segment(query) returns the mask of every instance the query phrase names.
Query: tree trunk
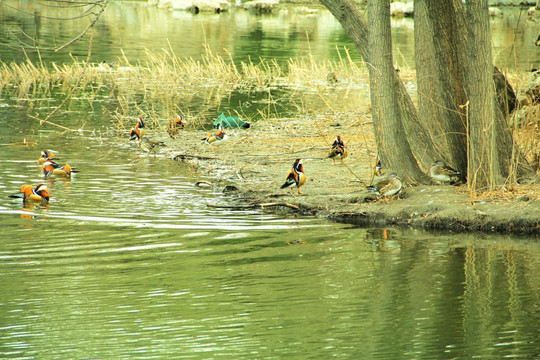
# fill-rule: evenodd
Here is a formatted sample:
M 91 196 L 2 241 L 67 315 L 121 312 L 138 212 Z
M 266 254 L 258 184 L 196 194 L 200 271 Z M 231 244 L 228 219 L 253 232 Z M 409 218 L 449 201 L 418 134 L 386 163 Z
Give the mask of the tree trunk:
M 369 23 L 368 44 L 370 51 L 367 59 L 370 78 L 370 90 L 374 131 L 381 161 L 389 171 L 396 171 L 406 182 L 425 182 L 429 179 L 420 169 L 416 160 L 411 151 L 408 139 L 404 134 L 404 128 L 400 117 L 399 90 L 394 81 L 395 71 L 393 64 L 390 12 L 390 0 L 369 0 L 368 5 L 368 19 Z
M 387 1 L 372 0 L 368 5 L 376 14 L 370 21 L 370 36 L 374 38 L 368 40 L 368 26 L 356 6 L 349 0 L 321 0 L 322 4 L 338 19 L 370 68 L 370 79 L 375 135 L 384 166 L 397 171 L 409 181 L 421 183 L 426 179 L 412 163 L 410 152 L 425 169 L 437 158 L 443 158 L 468 177 L 469 186 L 473 190 L 492 188 L 507 181 L 515 181 L 509 175 L 535 176 L 514 142 L 502 111 L 509 113 L 512 108 L 512 91 L 503 75 L 492 66 L 489 20 L 486 0 L 471 0 L 464 6 L 461 0 L 417 0 L 415 6 L 416 16 L 415 32 L 418 93 L 421 120 L 396 71 L 391 66 L 391 50 L 386 42 L 377 43 L 382 38 L 381 31 L 389 27 L 386 12 Z M 505 100 L 500 107 L 495 96 L 495 84 L 500 98 Z M 385 46 L 384 51 L 380 54 L 377 46 Z
M 438 153 L 429 132 L 419 120 L 417 111 L 413 103 L 402 82 L 399 78 L 397 72 L 393 71 L 391 79 L 398 92 L 398 96 L 399 112 L 401 119 L 403 129 L 413 152 L 419 163 L 423 165 L 426 170 L 436 157 Z M 336 17 L 357 48 L 364 60 L 368 59 L 370 49 L 368 45 L 368 28 L 367 23 L 355 4 L 350 0 L 320 0 L 323 5 Z M 425 178 L 414 179 L 417 182 L 423 182 Z
M 466 15 L 468 26 L 468 73 L 467 80 L 469 91 L 469 148 L 468 156 L 469 172 L 469 187 L 471 191 L 493 190 L 496 186 L 504 183 L 507 179 L 511 156 L 512 142 L 508 144 L 506 133 L 510 133 L 500 109 L 496 107 L 491 48 L 491 43 L 488 6 L 488 0 L 477 0 L 468 2 L 466 8 Z M 510 152 L 505 148 L 510 145 Z
M 416 0 L 414 4 L 415 24 L 415 52 L 418 92 L 418 102 L 420 121 L 429 127 L 435 140 L 438 157 L 445 160 L 464 175 L 467 170 L 467 154 L 465 150 L 467 145 L 467 133 L 466 110 L 462 107 L 467 101 L 465 85 L 466 63 L 466 35 L 463 16 L 463 12 L 458 12 L 455 7 L 463 4 L 449 1 Z

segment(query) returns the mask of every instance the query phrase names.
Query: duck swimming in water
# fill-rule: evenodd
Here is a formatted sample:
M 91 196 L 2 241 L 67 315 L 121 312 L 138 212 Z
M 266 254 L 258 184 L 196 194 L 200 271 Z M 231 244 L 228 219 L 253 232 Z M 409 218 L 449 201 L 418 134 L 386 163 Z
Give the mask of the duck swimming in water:
M 46 178 L 52 177 L 69 178 L 70 178 L 72 173 L 75 172 L 70 166 L 70 165 L 66 163 L 65 165 L 61 167 L 57 164 L 54 162 L 49 160 L 44 163 L 43 164 L 42 171 Z
M 38 185 L 33 189 L 31 185 L 22 185 L 20 192 L 16 194 L 11 195 L 8 197 L 15 198 L 22 198 L 24 203 L 40 203 L 45 204 L 49 202 L 50 196 L 48 192 L 47 187 L 43 184 Z

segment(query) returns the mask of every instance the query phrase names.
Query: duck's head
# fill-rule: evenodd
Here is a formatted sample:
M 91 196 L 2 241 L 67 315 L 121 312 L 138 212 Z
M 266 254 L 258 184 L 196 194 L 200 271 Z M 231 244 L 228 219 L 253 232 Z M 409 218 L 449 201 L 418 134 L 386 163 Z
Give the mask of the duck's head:
M 300 159 L 296 159 L 293 165 L 293 168 L 297 170 L 298 171 L 302 172 L 304 171 L 303 169 L 302 160 Z
M 43 184 L 38 184 L 34 190 L 34 192 L 35 194 L 40 196 L 47 202 L 49 201 L 50 197 L 47 186 Z
M 55 163 L 51 161 L 47 161 L 43 163 L 42 170 L 45 175 L 52 171 L 56 168 Z
M 446 164 L 442 159 L 438 159 L 430 166 L 439 166 L 443 167 L 447 165 Z
M 136 127 L 140 128 L 144 128 L 145 127 L 144 123 L 142 119 L 142 117 L 139 117 L 137 121 L 137 123 Z

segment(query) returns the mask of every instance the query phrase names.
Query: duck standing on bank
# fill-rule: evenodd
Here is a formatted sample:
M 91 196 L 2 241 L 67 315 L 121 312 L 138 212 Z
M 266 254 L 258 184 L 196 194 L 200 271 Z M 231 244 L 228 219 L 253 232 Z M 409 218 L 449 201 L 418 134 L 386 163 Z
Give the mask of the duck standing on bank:
M 228 136 L 225 132 L 221 126 L 220 126 L 215 134 L 208 133 L 206 137 L 202 139 L 205 143 L 210 145 L 212 149 L 213 150 L 218 149 L 219 151 L 219 145 L 227 141 L 228 137 Z
M 49 203 L 50 195 L 48 192 L 47 187 L 43 184 L 38 185 L 34 188 L 30 185 L 22 185 L 20 192 L 16 194 L 9 195 L 10 198 L 22 198 L 24 204 L 33 203 L 38 203 L 45 204 Z
M 390 197 L 399 193 L 402 188 L 402 184 L 401 180 L 395 172 L 391 172 L 388 176 L 378 181 L 373 185 L 368 187 L 368 191 L 373 192 L 378 195 L 384 197 Z
M 142 150 L 147 153 L 148 156 L 153 150 L 154 152 L 158 149 L 155 148 L 162 146 L 166 146 L 167 145 L 163 142 L 159 141 L 152 141 L 146 137 L 139 142 L 140 148 Z
M 300 191 L 300 187 L 305 183 L 306 179 L 301 159 L 296 159 L 292 167 L 289 171 L 285 179 L 285 183 L 281 186 L 282 190 L 284 188 L 291 187 L 291 193 L 293 193 L 293 187 L 296 186 L 299 194 L 303 194 Z
M 178 115 L 177 114 L 177 118 L 174 120 L 170 120 L 168 123 L 167 128 L 167 132 L 172 139 L 174 139 L 179 130 L 183 130 L 185 126 L 185 124 L 182 116 Z
M 134 140 L 136 139 L 140 142 L 144 135 L 146 131 L 144 123 L 141 117 L 139 117 L 135 126 L 135 127 L 130 130 L 130 140 Z
M 341 159 L 341 163 L 343 163 L 343 159 L 347 157 L 348 153 L 344 143 L 339 135 L 338 135 L 335 140 L 328 155 L 328 157 L 333 159 L 335 165 L 335 158 L 338 157 Z
M 374 175 L 377 176 L 381 176 L 383 173 L 382 164 L 380 158 L 378 158 L 378 160 L 374 168 Z
M 461 173 L 449 166 L 442 160 L 438 159 L 431 166 L 429 170 L 429 174 L 432 179 L 442 182 L 447 183 L 453 184 L 457 183 L 461 181 Z

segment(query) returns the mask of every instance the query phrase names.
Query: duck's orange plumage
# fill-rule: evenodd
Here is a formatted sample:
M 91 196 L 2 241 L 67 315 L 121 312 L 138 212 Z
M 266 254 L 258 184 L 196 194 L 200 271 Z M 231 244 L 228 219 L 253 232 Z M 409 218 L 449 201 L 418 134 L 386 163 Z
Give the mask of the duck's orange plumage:
M 43 164 L 43 163 L 56 157 L 54 153 L 50 152 L 46 151 L 48 150 L 44 150 L 41 152 L 41 156 L 38 160 L 39 164 Z
M 374 175 L 377 176 L 381 176 L 383 172 L 381 161 L 379 158 L 374 169 Z
M 48 161 L 43 164 L 42 170 L 46 178 L 47 177 L 71 177 L 72 171 L 70 165 L 66 163 L 65 165 L 61 167 L 57 164 L 51 161 Z
M 182 117 L 178 114 L 176 120 L 170 120 L 168 123 L 167 131 L 170 137 L 173 138 L 175 137 L 176 133 L 184 128 L 185 124 Z
M 9 197 L 18 198 L 22 198 L 24 203 L 48 203 L 50 196 L 46 186 L 42 184 L 37 185 L 34 189 L 31 185 L 22 185 L 20 192 L 17 194 L 12 195 Z
M 228 137 L 224 130 L 220 127 L 216 133 L 212 135 L 210 132 L 206 137 L 202 139 L 205 143 L 209 144 L 212 148 L 212 149 L 217 148 L 219 149 L 219 145 L 227 141 Z
M 306 178 L 301 160 L 302 159 L 296 159 L 291 169 L 289 170 L 284 183 L 281 188 L 291 187 L 291 192 L 293 191 L 292 187 L 296 186 L 299 194 L 303 194 L 300 191 L 300 187 L 304 184 L 307 178 Z
M 143 121 L 141 117 L 139 117 L 135 126 L 135 127 L 130 130 L 130 140 L 134 140 L 136 139 L 140 141 L 143 137 L 145 133 L 145 126 Z
M 335 157 L 339 157 L 343 163 L 343 159 L 347 157 L 348 153 L 344 143 L 339 135 L 338 135 L 335 140 L 329 152 L 328 157 L 333 159 L 335 165 Z

